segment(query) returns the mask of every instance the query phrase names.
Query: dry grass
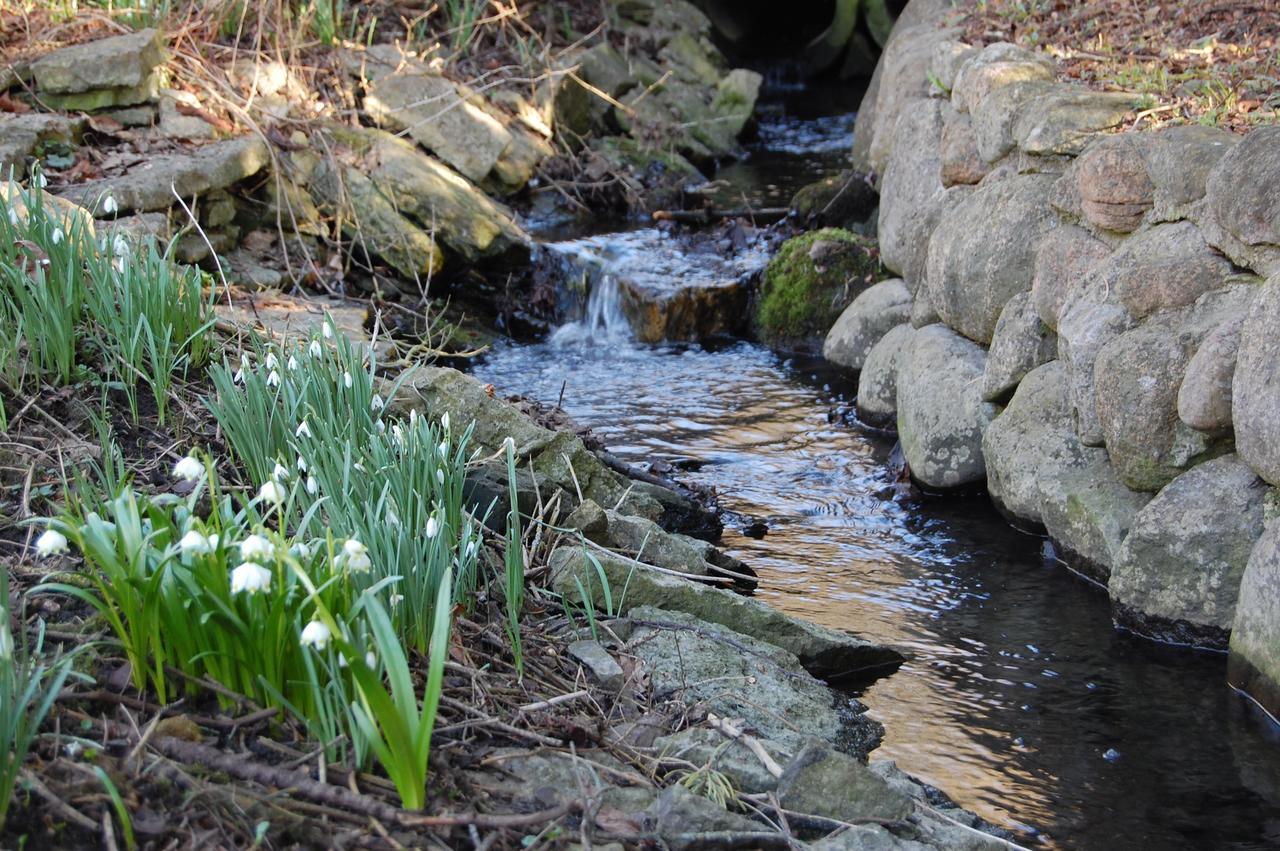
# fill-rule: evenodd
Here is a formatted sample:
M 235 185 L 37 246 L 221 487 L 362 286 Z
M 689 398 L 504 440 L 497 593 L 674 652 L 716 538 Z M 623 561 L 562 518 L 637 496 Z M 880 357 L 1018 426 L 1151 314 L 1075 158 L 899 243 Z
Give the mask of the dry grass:
M 1003 40 L 1043 50 L 1059 59 L 1062 76 L 1098 89 L 1137 92 L 1143 104 L 1131 126 L 1138 128 L 1187 123 L 1213 124 L 1239 133 L 1259 124 L 1274 124 L 1280 117 L 1280 0 L 1156 0 L 1147 3 L 1128 0 L 983 0 L 964 20 L 967 42 L 981 45 Z

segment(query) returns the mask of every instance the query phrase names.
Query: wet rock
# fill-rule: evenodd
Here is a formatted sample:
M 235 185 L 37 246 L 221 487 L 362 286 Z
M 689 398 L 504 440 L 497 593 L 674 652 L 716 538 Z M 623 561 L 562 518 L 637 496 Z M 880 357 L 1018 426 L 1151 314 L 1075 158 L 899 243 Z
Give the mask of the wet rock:
M 833 680 L 872 676 L 903 661 L 898 652 L 851 635 L 787 616 L 756 599 L 639 566 L 635 562 L 598 552 L 593 553 L 608 581 L 612 594 L 605 592 L 595 566 L 581 547 L 561 546 L 551 556 L 552 587 L 569 599 L 580 600 L 579 581 L 597 607 L 606 610 L 610 599 L 624 610 L 615 614 L 633 613 L 635 607 L 654 606 L 688 614 L 709 623 L 720 624 L 776 645 L 799 658 L 799 664 L 815 676 Z M 617 592 L 624 586 L 628 589 L 624 596 Z
M 849 232 L 836 229 L 822 229 L 787 240 L 765 270 L 756 313 L 756 323 L 761 340 L 778 347 L 820 348 L 817 342 L 829 330 L 846 306 L 873 283 L 879 272 L 874 245 L 868 240 Z
M 907 349 L 902 352 L 897 382 L 897 422 L 899 438 L 913 477 L 928 488 L 949 489 L 980 483 L 987 477 L 982 447 L 982 434 L 996 414 L 995 408 L 981 399 L 981 381 L 986 361 L 986 351 L 942 325 L 932 325 L 914 332 Z
M 1130 491 L 1120 480 L 1103 449 L 1085 448 L 1085 466 L 1061 472 L 1054 485 L 1057 492 L 1042 503 L 1042 520 L 1047 532 L 1056 545 L 1064 562 L 1076 572 L 1104 586 L 1119 558 L 1120 549 L 1138 513 L 1151 500 L 1151 494 Z
M 850 822 L 873 819 L 892 821 L 904 820 L 914 809 L 914 804 L 909 797 L 896 791 L 862 762 L 848 755 L 834 750 L 822 741 L 810 741 L 786 767 L 778 781 L 777 792 L 779 803 L 787 810 Z
M 1061 362 L 1056 361 L 1032 370 L 1018 387 L 1007 407 L 987 426 L 982 443 L 986 465 L 988 489 L 992 499 L 1006 513 L 1033 526 L 1039 526 L 1043 521 L 1046 504 L 1061 498 L 1058 481 L 1065 473 L 1085 467 L 1098 454 L 1105 463 L 1105 452 L 1084 447 L 1076 435 L 1070 407 L 1067 369 Z
M 927 283 L 933 305 L 947 324 L 971 340 L 989 344 L 1001 311 L 1010 298 L 1031 288 L 1035 258 L 1034 247 L 1040 237 L 1058 222 L 1046 199 L 1053 179 L 1042 175 L 1024 175 L 982 185 L 943 215 L 929 242 Z
M 12 168 L 14 177 L 23 178 L 27 173 L 29 160 L 41 146 L 51 143 L 72 144 L 83 129 L 84 121 L 45 113 L 21 114 L 0 114 L 0 174 L 7 178 Z
M 1138 134 L 1124 134 L 1097 141 L 1088 147 L 1062 179 L 1073 183 L 1080 199 L 1081 211 L 1090 224 L 1101 230 L 1128 234 L 1137 229 L 1146 214 L 1154 205 L 1155 189 L 1148 171 L 1142 142 L 1135 138 Z
M 1235 618 L 1236 603 L 1241 580 L 1254 545 L 1263 532 L 1263 498 L 1267 486 L 1234 454 L 1203 463 L 1173 480 L 1137 515 L 1107 584 L 1118 623 L 1151 638 L 1223 649 Z
M 868 354 L 859 378 L 856 408 L 859 420 L 876 427 L 892 427 L 896 425 L 897 409 L 897 379 L 904 352 L 908 350 L 915 329 L 908 324 L 899 324 L 873 345 Z
M 1014 141 L 1023 152 L 1040 156 L 1080 154 L 1089 139 L 1100 132 L 1116 128 L 1133 109 L 1135 97 L 1128 93 L 1098 92 L 1075 86 L 1064 85 L 1025 104 L 1018 110 L 1012 133 Z
M 1059 356 L 1069 366 L 1072 386 L 1072 402 L 1078 434 L 1085 445 L 1098 446 L 1104 444 L 1104 435 L 1098 413 L 1095 377 L 1098 356 L 1103 347 L 1136 325 L 1137 321 L 1103 280 L 1091 275 L 1083 286 L 1064 300 L 1057 329 L 1059 338 Z
M 1038 315 L 1045 325 L 1056 330 L 1065 304 L 1072 300 L 1073 293 L 1088 277 L 1091 271 L 1111 253 L 1111 247 L 1081 228 L 1064 224 L 1044 234 L 1037 246 L 1031 294 Z
M 175 194 L 190 203 L 193 198 L 217 189 L 224 189 L 256 174 L 270 162 L 270 155 L 266 145 L 258 136 L 251 135 L 207 144 L 188 152 L 156 156 L 118 176 L 90 181 L 60 191 L 62 197 L 92 210 L 100 217 L 111 215 L 102 206 L 106 198 L 113 198 L 119 213 L 167 210 L 176 204 Z
M 1271 522 L 1257 541 L 1250 555 L 1240 584 L 1235 617 L 1231 633 L 1228 679 L 1232 685 L 1248 694 L 1274 716 L 1280 716 L 1280 523 Z
M 718 731 L 700 727 L 693 727 L 677 733 L 657 738 L 652 745 L 662 757 L 684 760 L 698 766 L 707 765 L 729 777 L 739 791 L 749 794 L 772 792 L 777 786 L 777 779 L 766 770 L 760 759 L 740 740 L 731 739 Z M 791 758 L 792 752 L 771 741 L 761 742 L 774 761 L 784 764 Z
M 1246 266 L 1267 277 L 1280 272 L 1280 126 L 1256 127 L 1219 160 L 1208 178 L 1205 214 L 1199 219 L 1209 241 L 1239 265 Z
M 895 838 L 897 844 L 883 844 L 883 837 L 877 835 L 866 851 L 883 849 L 897 851 L 916 851 L 921 848 L 932 847 L 951 849 L 955 851 L 991 851 L 1008 848 L 1009 843 L 996 834 L 1004 834 L 971 813 L 956 806 L 937 789 L 928 787 L 905 773 L 893 761 L 877 760 L 870 763 L 870 770 L 882 778 L 895 791 L 912 799 L 920 804 L 912 818 L 910 827 L 896 829 L 902 838 Z M 845 847 L 861 850 L 860 845 L 844 846 L 822 845 L 829 849 Z
M 820 840 L 809 843 L 808 847 L 816 851 L 925 851 L 932 846 L 905 839 L 901 839 L 886 829 L 877 825 L 859 825 L 837 831 Z
M 1211 331 L 1191 358 L 1179 389 L 1177 404 L 1179 419 L 1192 428 L 1213 435 L 1219 435 L 1230 431 L 1232 424 L 1233 381 L 1241 335 L 1247 315 L 1241 314 L 1226 319 Z
M 1030 293 L 1021 293 L 1011 298 L 1001 313 L 995 329 L 983 379 L 982 398 L 989 402 L 999 402 L 1015 389 L 1029 372 L 1057 358 L 1057 335 L 1041 321 Z
M 960 110 L 972 113 L 979 104 L 993 92 L 1016 83 L 1027 81 L 1048 81 L 1053 79 L 1055 72 L 1054 62 L 1043 54 L 1032 52 L 1008 43 L 1001 42 L 987 45 L 965 62 L 957 72 L 952 92 L 952 100 Z
M 1221 450 L 1204 435 L 1187 427 L 1177 417 L 1177 395 L 1189 360 L 1209 332 L 1227 318 L 1243 314 L 1256 288 L 1244 284 L 1209 295 L 1192 307 L 1161 314 L 1106 344 L 1097 355 L 1095 385 L 1099 422 L 1114 466 L 1127 486 L 1135 490 L 1157 491 L 1182 472 Z
M 846 747 L 861 756 L 879 735 L 878 724 L 838 709 L 837 693 L 805 672 L 794 655 L 771 643 L 725 626 L 704 621 L 684 613 L 648 606 L 637 606 L 630 612 L 635 627 L 625 649 L 643 663 L 653 695 L 658 700 L 676 700 L 690 707 L 696 705 L 723 718 L 750 718 L 756 734 L 797 752 L 811 737 Z
M 586 640 L 570 643 L 566 649 L 567 654 L 580 663 L 593 679 L 607 691 L 616 692 L 622 688 L 625 680 L 623 669 L 608 651 L 597 641 Z
M 1275 274 L 1264 284 L 1250 308 L 1242 329 L 1232 391 L 1232 413 L 1237 449 L 1242 459 L 1272 485 L 1280 485 L 1280 338 L 1275 331 L 1280 325 L 1280 274 Z
M 157 29 L 147 28 L 136 32 L 66 47 L 51 52 L 31 62 L 30 71 L 41 94 L 66 95 L 108 90 L 140 89 L 154 79 L 153 71 L 165 60 L 164 42 Z M 125 103 L 119 100 L 114 106 Z
M 942 126 L 939 103 L 934 100 L 922 100 L 917 108 L 905 113 L 900 120 L 896 137 L 911 142 L 893 146 L 880 186 L 881 196 L 878 224 L 878 240 L 883 266 L 901 276 L 914 293 L 924 278 L 929 237 L 936 225 L 943 192 L 940 145 Z
M 869 176 L 855 171 L 846 171 L 804 187 L 797 192 L 791 201 L 790 207 L 802 221 L 821 227 L 853 228 L 864 225 L 874 216 L 878 202 L 878 195 L 872 185 Z
M 603 539 L 612 548 L 626 553 L 642 562 L 686 574 L 709 577 L 725 577 L 730 580 L 733 587 L 749 590 L 755 589 L 754 571 L 742 562 L 728 555 L 705 541 L 666 531 L 647 518 L 629 516 L 607 508 L 605 514 L 607 523 Z
M 1197 228 L 1189 222 L 1155 225 L 1126 240 L 1110 258 L 1101 273 L 1102 278 L 1134 316 L 1140 319 L 1162 309 L 1188 306 L 1205 293 L 1224 286 L 1233 274 L 1231 263 L 1210 249 Z
M 947 108 L 940 142 L 941 148 L 941 182 L 944 187 L 978 184 L 990 171 L 990 164 L 983 159 L 979 151 L 977 136 L 970 116 Z
M 911 294 L 901 280 L 894 279 L 876 284 L 864 291 L 845 309 L 827 335 L 823 345 L 823 355 L 828 361 L 853 370 L 861 370 L 872 347 L 894 327 L 909 321 L 912 304 Z

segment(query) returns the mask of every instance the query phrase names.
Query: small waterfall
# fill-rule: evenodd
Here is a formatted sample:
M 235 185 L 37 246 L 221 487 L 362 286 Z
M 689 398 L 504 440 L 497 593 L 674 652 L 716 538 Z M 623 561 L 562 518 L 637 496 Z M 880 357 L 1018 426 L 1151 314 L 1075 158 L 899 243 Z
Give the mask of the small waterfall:
M 555 282 L 558 317 L 562 324 L 551 334 L 549 341 L 556 346 L 577 346 L 598 345 L 614 347 L 628 343 L 633 339 L 630 323 L 623 311 L 622 297 L 617 270 L 617 247 L 611 239 L 585 238 L 566 242 L 544 244 L 538 248 L 535 258 L 541 274 L 548 276 Z
M 620 289 L 616 275 L 601 270 L 599 274 L 589 275 L 584 271 L 583 278 L 589 292 L 584 314 L 581 318 L 567 322 L 553 332 L 549 340 L 555 346 L 578 345 L 604 345 L 615 346 L 627 343 L 632 339 L 631 325 L 622 310 Z

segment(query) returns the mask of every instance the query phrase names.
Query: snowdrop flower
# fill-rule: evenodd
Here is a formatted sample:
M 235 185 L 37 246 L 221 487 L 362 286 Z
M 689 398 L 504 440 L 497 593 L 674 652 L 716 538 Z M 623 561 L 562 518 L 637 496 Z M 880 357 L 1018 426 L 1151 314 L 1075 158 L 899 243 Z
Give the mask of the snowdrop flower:
M 348 372 L 344 372 L 343 377 L 343 381 L 345 388 L 350 389 L 353 385 L 353 380 L 352 375 Z
M 264 360 L 264 364 L 265 368 L 273 370 L 277 368 L 279 363 L 277 357 L 274 352 L 268 352 Z
M 269 590 L 272 577 L 271 571 L 256 563 L 247 561 L 241 564 L 231 572 L 230 589 L 232 594 L 245 593 L 252 594 Z
M 405 442 L 402 427 L 398 424 L 393 424 L 391 427 L 392 441 L 398 446 L 403 447 Z
M 14 647 L 12 637 L 7 625 L 0 628 L 0 661 L 7 661 L 13 658 Z
M 290 548 L 290 552 L 297 560 L 304 561 L 311 557 L 313 551 L 310 545 L 304 542 L 298 541 Z
M 290 475 L 290 471 L 281 464 L 278 461 L 273 468 L 272 479 L 276 481 L 284 481 L 288 479 Z
M 442 468 L 438 468 L 436 471 L 436 479 L 439 485 L 443 486 L 445 482 L 445 477 L 444 472 Z
M 18 226 L 19 222 L 19 218 L 16 212 L 13 208 L 9 208 L 8 217 L 11 225 Z
M 294 355 L 290 355 L 289 359 L 286 364 L 287 369 L 291 371 L 296 371 L 299 367 L 299 363 Z
M 307 472 L 308 468 L 307 462 L 305 460 L 302 456 L 298 456 L 296 462 L 296 466 L 299 472 L 303 473 Z
M 277 506 L 284 502 L 285 494 L 283 490 L 277 482 L 273 480 L 269 480 L 262 485 L 259 490 L 257 496 L 260 501 L 272 503 Z
M 515 444 L 513 439 L 511 436 L 507 436 L 503 442 L 503 446 L 504 452 L 511 454 L 515 454 Z
M 64 746 L 64 750 L 67 756 L 72 759 L 76 759 L 82 751 L 83 747 L 79 741 L 73 741 L 68 743 Z
M 365 467 L 363 466 L 362 462 L 357 461 L 352 464 L 352 468 L 362 473 L 367 472 Z
M 385 423 L 380 419 L 375 422 L 375 427 L 378 434 L 384 434 L 386 430 Z
M 438 451 L 442 457 L 447 457 L 449 448 L 449 445 L 447 439 L 441 442 L 438 447 Z
M 343 562 L 349 571 L 356 573 L 363 573 L 371 569 L 372 563 L 366 547 L 359 541 L 355 539 L 348 539 L 344 544 L 339 560 Z
M 112 244 L 112 250 L 114 255 L 118 258 L 126 257 L 130 252 L 131 247 L 129 242 L 122 234 L 116 234 L 113 239 Z
M 194 555 L 212 553 L 217 543 L 197 530 L 192 529 L 183 536 L 179 543 L 180 550 L 185 554 Z
M 112 195 L 108 195 L 103 199 L 102 206 L 103 213 L 112 214 L 118 212 L 118 204 Z
M 35 182 L 39 188 L 45 188 L 48 186 L 48 182 L 47 178 L 43 173 L 35 174 Z
M 67 552 L 69 548 L 67 538 L 57 530 L 49 529 L 39 536 L 36 542 L 36 551 L 38 556 L 45 557 Z
M 447 431 L 450 429 L 450 416 L 448 412 L 445 412 L 441 419 L 441 424 L 443 429 Z
M 322 333 L 325 339 L 331 339 L 333 335 L 332 329 L 329 323 L 327 321 L 322 324 Z
M 402 603 L 404 599 L 404 595 L 396 593 L 389 596 L 389 604 L 394 607 Z
M 318 480 L 312 475 L 308 475 L 305 485 L 306 492 L 310 495 L 316 495 L 319 489 Z
M 331 632 L 325 624 L 317 620 L 313 620 L 306 625 L 300 634 L 300 642 L 303 647 L 311 647 L 318 651 L 326 649 L 332 636 Z
M 199 479 L 204 472 L 204 465 L 197 459 L 191 455 L 187 455 L 178 461 L 174 466 L 172 472 L 174 478 L 190 482 Z
M 377 667 L 377 658 L 375 653 L 371 650 L 365 654 L 365 663 L 368 668 L 373 669 Z
M 274 548 L 270 541 L 263 536 L 254 534 L 247 537 L 240 545 L 240 556 L 247 561 L 271 559 L 274 555 Z
M 398 527 L 402 525 L 400 520 L 392 508 L 388 507 L 386 511 L 386 522 L 389 526 Z
M 438 520 L 434 514 L 428 518 L 426 525 L 425 534 L 428 539 L 433 539 L 438 534 L 440 525 Z
M 375 412 L 381 411 L 385 407 L 385 403 L 383 399 L 380 395 L 375 394 L 371 401 L 371 410 Z
M 472 541 L 467 544 L 465 551 L 465 559 L 470 560 L 476 553 L 477 546 L 475 541 Z
M 51 235 L 51 241 L 53 245 L 57 245 L 61 244 L 65 237 L 64 231 L 60 228 L 55 228 Z
M 312 340 L 308 348 L 309 355 L 313 358 L 319 358 L 323 357 L 323 348 L 319 341 Z
M 303 420 L 298 426 L 295 431 L 295 437 L 301 438 L 302 437 L 309 437 L 313 436 L 306 420 Z
M 278 387 L 281 382 L 281 378 L 279 372 L 273 369 L 269 374 L 266 380 L 266 384 L 270 387 Z

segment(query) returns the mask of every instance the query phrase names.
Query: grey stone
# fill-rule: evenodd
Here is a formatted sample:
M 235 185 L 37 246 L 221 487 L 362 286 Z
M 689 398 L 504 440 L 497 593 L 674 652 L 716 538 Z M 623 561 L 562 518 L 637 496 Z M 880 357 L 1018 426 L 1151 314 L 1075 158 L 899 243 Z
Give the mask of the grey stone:
M 920 100 L 915 109 L 905 113 L 899 121 L 897 136 L 903 143 L 894 146 L 881 181 L 881 201 L 877 228 L 882 262 L 885 267 L 899 274 L 913 293 L 918 289 L 924 275 L 929 237 L 936 223 L 942 193 L 940 145 L 941 127 L 940 107 L 935 100 Z
M 1215 435 L 1229 432 L 1232 426 L 1233 381 L 1241 335 L 1247 315 L 1241 314 L 1224 319 L 1205 339 L 1190 360 L 1179 389 L 1177 404 L 1179 420 L 1196 430 Z
M 987 163 L 994 163 L 1013 151 L 1016 145 L 1015 125 L 1022 108 L 1034 109 L 1036 105 L 1059 89 L 1058 84 L 1041 79 L 1019 80 L 994 90 L 987 95 L 970 110 L 978 154 Z
M 947 325 L 976 342 L 989 344 L 1001 311 L 1010 298 L 1031 288 L 1035 261 L 1035 246 L 1040 237 L 1058 222 L 1046 199 L 1053 179 L 1042 175 L 1020 175 L 993 183 L 986 182 L 942 215 L 928 245 L 927 286 L 933 304 Z
M 1056 480 L 1056 496 L 1043 502 L 1042 520 L 1047 532 L 1058 548 L 1062 559 L 1073 571 L 1104 585 L 1119 557 L 1120 549 L 1138 513 L 1151 500 L 1151 494 L 1131 491 L 1120 480 L 1102 448 L 1085 448 L 1086 466 L 1062 472 Z
M 84 121 L 46 113 L 31 113 L 19 115 L 5 113 L 0 115 L 0 175 L 7 179 L 12 168 L 14 176 L 22 179 L 27 173 L 27 158 L 32 156 L 40 145 L 51 142 L 72 143 L 82 130 Z
M 1150 222 L 1175 221 L 1190 217 L 1205 195 L 1209 176 L 1217 164 L 1239 141 L 1241 137 L 1220 128 L 1196 125 L 1170 127 L 1144 134 L 1146 144 L 1145 153 L 1148 175 L 1153 185 L 1153 207 L 1148 216 Z
M 1046 326 L 1056 330 L 1065 304 L 1071 300 L 1074 293 L 1087 279 L 1090 272 L 1111 253 L 1111 247 L 1080 227 L 1064 225 L 1046 232 L 1037 245 L 1031 294 L 1037 313 Z
M 583 640 L 570 643 L 566 649 L 567 654 L 580 663 L 592 678 L 608 691 L 616 692 L 621 689 L 625 681 L 624 671 L 616 660 L 599 642 L 591 640 Z
M 270 162 L 270 155 L 265 143 L 256 136 L 250 135 L 204 145 L 188 152 L 156 156 L 118 176 L 91 181 L 68 188 L 61 193 L 64 198 L 92 210 L 101 218 L 112 214 L 103 208 L 106 197 L 114 198 L 119 213 L 166 210 L 176 204 L 176 196 L 187 200 L 215 189 L 223 189 L 256 174 Z
M 733 586 L 749 590 L 755 588 L 754 573 L 747 565 L 723 552 L 705 541 L 666 531 L 651 519 L 631 516 L 606 508 L 607 527 L 604 534 L 605 540 L 612 549 L 626 553 L 640 561 L 681 573 L 707 577 L 726 577 Z
M 369 89 L 364 102 L 366 112 L 381 126 L 396 132 L 405 131 L 419 144 L 434 153 L 465 177 L 476 182 L 484 180 L 513 141 L 511 134 L 497 117 L 485 108 L 474 93 L 441 75 L 414 69 L 408 72 L 393 73 L 379 79 Z
M 942 88 L 942 92 L 949 95 L 954 87 L 957 74 L 966 62 L 978 55 L 981 50 L 962 41 L 950 39 L 934 42 L 928 66 L 931 81 Z
M 1280 336 L 1276 330 L 1280 325 L 1280 273 L 1269 279 L 1261 289 L 1251 307 L 1242 329 L 1232 391 L 1232 415 L 1237 449 L 1242 459 L 1271 484 L 1280 486 Z
M 1240 582 L 1253 547 L 1263 531 L 1263 501 L 1265 485 L 1250 468 L 1232 454 L 1203 463 L 1173 480 L 1137 515 L 1107 584 L 1120 623 L 1153 638 L 1226 649 L 1226 638 L 1233 625 Z
M 822 741 L 810 741 L 785 767 L 777 785 L 778 802 L 787 810 L 849 822 L 871 819 L 894 821 L 905 819 L 915 808 L 911 798 L 895 790 L 863 763 L 848 755 L 834 750 Z
M 1030 293 L 1023 292 L 1010 299 L 1001 313 L 993 337 L 983 378 L 982 396 L 985 401 L 999 402 L 1014 390 L 1029 372 L 1057 357 L 1057 336 L 1041 320 Z
M 1244 313 L 1256 288 L 1244 284 L 1210 294 L 1190 308 L 1164 313 L 1106 343 L 1097 356 L 1095 383 L 1098 417 L 1111 459 L 1125 485 L 1135 490 L 1157 491 L 1173 480 L 1178 474 L 1220 450 L 1207 436 L 1184 425 L 1177 417 L 1177 395 L 1188 362 L 1208 333 L 1225 319 Z
M 1035 53 L 1008 43 L 1001 42 L 985 46 L 981 51 L 967 60 L 958 70 L 952 92 L 953 101 L 961 111 L 973 112 L 978 105 L 994 91 L 1019 82 L 1035 80 L 1052 80 L 1055 73 L 1054 62 L 1042 54 Z
M 1199 221 L 1211 243 L 1239 265 L 1251 268 L 1265 277 L 1280 273 L 1280 126 L 1262 126 L 1254 129 L 1220 159 L 1208 178 L 1205 213 Z
M 1273 717 L 1280 716 L 1280 523 L 1273 522 L 1268 525 L 1251 552 L 1240 584 L 1235 617 L 1231 634 L 1228 673 L 1229 682 L 1259 702 Z
M 874 285 L 863 292 L 844 310 L 826 337 L 823 347 L 823 355 L 828 361 L 853 370 L 861 370 L 872 347 L 892 328 L 907 321 L 911 315 L 912 298 L 904 282 L 899 279 L 891 279 Z
M 970 115 L 957 112 L 948 105 L 944 110 L 944 124 L 940 140 L 941 154 L 941 180 L 944 187 L 959 185 L 973 185 L 979 183 L 991 170 L 990 164 L 983 159 L 979 151 L 977 137 Z
M 601 542 L 607 539 L 607 532 L 609 524 L 609 519 L 603 508 L 591 499 L 584 499 L 569 515 L 564 522 L 565 528 L 581 532 L 587 539 L 597 542 Z
M 911 840 L 901 839 L 886 829 L 877 825 L 858 825 L 835 832 L 820 840 L 809 843 L 808 847 L 814 851 L 925 851 L 932 847 L 941 847 L 927 845 Z
M 912 475 L 927 487 L 949 489 L 982 482 L 987 475 L 982 449 L 982 434 L 995 415 L 995 408 L 981 399 L 981 380 L 987 356 L 982 348 L 941 325 L 932 325 L 914 332 L 907 349 L 902 352 L 897 383 L 897 421 L 899 438 Z
M 1104 346 L 1137 324 L 1136 320 L 1104 282 L 1090 277 L 1088 282 L 1064 301 L 1058 325 L 1059 356 L 1070 368 L 1073 407 L 1078 433 L 1083 443 L 1092 447 L 1104 444 L 1104 435 L 1098 413 L 1095 381 L 1097 357 Z
M 160 72 L 156 70 L 140 84 L 135 86 L 106 88 L 71 94 L 45 94 L 41 96 L 41 103 L 49 109 L 66 112 L 96 112 L 147 103 L 156 100 L 160 93 L 162 78 Z
M 729 777 L 740 792 L 751 794 L 767 793 L 777 789 L 777 780 L 764 766 L 761 761 L 741 740 L 731 739 L 718 731 L 701 727 L 692 727 L 677 733 L 658 737 L 652 745 L 663 758 L 680 759 L 698 766 L 708 765 Z M 760 743 L 775 761 L 784 764 L 792 757 L 793 752 L 780 746 L 775 742 L 766 740 Z
M 903 352 L 907 350 L 915 330 L 909 324 L 901 324 L 892 329 L 871 348 L 859 377 L 856 407 L 858 418 L 874 427 L 887 427 L 896 425 L 897 407 L 897 379 Z
M 1202 294 L 1224 286 L 1234 273 L 1231 263 L 1210 249 L 1197 228 L 1188 221 L 1171 224 L 1161 224 L 1142 231 L 1124 242 L 1099 271 L 1100 276 L 1134 316 L 1140 319 L 1162 309 L 1180 307 L 1194 303 Z
M 1122 134 L 1098 139 L 1089 146 L 1062 178 L 1063 182 L 1074 183 L 1074 191 L 1079 196 L 1080 211 L 1088 222 L 1100 230 L 1127 234 L 1137 229 L 1155 202 L 1155 188 L 1148 170 L 1142 134 Z
M 602 587 L 599 570 L 581 547 L 561 546 L 550 559 L 552 588 L 569 599 L 580 601 L 579 581 L 595 606 L 606 611 L 611 601 L 616 614 L 624 614 L 642 606 L 655 606 L 692 615 L 709 623 L 721 624 L 775 645 L 798 657 L 800 664 L 813 675 L 832 680 L 891 667 L 902 661 L 902 656 L 892 649 L 783 614 L 759 600 L 648 568 L 620 557 L 601 552 L 591 553 L 607 580 L 609 589 Z
M 717 803 L 695 794 L 677 783 L 664 789 L 649 811 L 653 832 L 661 839 L 663 846 L 676 851 L 690 851 L 706 847 L 706 834 L 719 832 L 732 833 L 752 833 L 760 831 L 762 826 L 744 815 L 728 811 Z
M 933 304 L 927 287 L 921 287 L 916 293 L 913 299 L 911 314 L 909 320 L 911 326 L 916 329 L 942 322 L 942 320 Z
M 61 48 L 32 61 L 30 68 L 38 89 L 44 94 L 74 94 L 107 89 L 128 89 L 143 86 L 152 76 L 152 72 L 166 57 L 161 35 L 152 27 L 135 32 Z
M 1075 155 L 1080 153 L 1089 139 L 1100 132 L 1116 128 L 1132 110 L 1136 99 L 1133 94 L 1093 91 L 1077 86 L 1063 86 L 1022 104 L 1018 111 L 1012 131 L 1013 140 L 1023 152 L 1036 155 Z
M 1084 447 L 1076 435 L 1071 413 L 1067 369 L 1061 362 L 1056 361 L 1032 370 L 1018 387 L 1007 407 L 987 427 L 982 440 L 990 496 L 1004 512 L 1035 527 L 1043 523 L 1046 504 L 1061 499 L 1058 481 L 1065 473 L 1085 467 L 1091 455 L 1102 451 Z

